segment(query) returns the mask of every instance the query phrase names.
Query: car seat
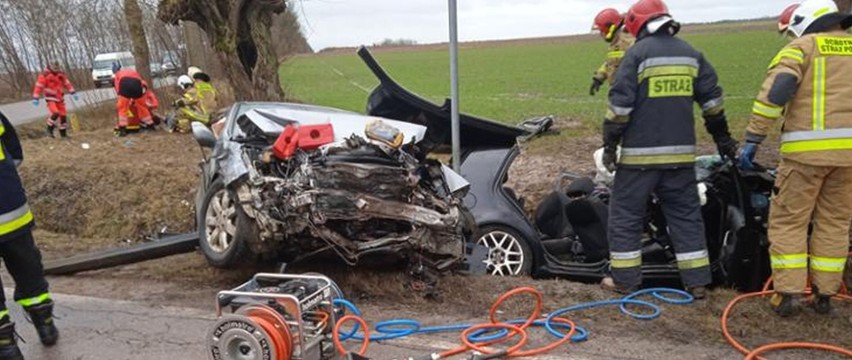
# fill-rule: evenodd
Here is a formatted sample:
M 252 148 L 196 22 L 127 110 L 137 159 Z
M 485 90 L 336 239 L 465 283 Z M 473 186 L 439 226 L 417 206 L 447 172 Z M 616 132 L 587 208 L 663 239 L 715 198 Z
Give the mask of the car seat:
M 601 200 L 588 196 L 571 200 L 565 207 L 565 213 L 570 224 L 583 246 L 585 256 L 587 262 L 596 262 L 605 259 L 609 257 L 609 252 L 607 236 L 608 212 L 608 207 Z

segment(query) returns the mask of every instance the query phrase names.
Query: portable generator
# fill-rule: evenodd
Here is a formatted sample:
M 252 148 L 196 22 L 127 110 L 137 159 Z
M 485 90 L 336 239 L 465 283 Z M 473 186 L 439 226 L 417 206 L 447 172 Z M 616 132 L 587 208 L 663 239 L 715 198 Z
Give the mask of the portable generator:
M 343 295 L 338 286 L 330 278 L 320 275 L 294 275 L 258 273 L 249 281 L 232 290 L 219 292 L 216 300 L 218 320 L 207 335 L 208 358 L 215 360 L 326 360 L 339 358 L 331 341 L 331 331 L 344 310 L 334 306 L 333 301 Z

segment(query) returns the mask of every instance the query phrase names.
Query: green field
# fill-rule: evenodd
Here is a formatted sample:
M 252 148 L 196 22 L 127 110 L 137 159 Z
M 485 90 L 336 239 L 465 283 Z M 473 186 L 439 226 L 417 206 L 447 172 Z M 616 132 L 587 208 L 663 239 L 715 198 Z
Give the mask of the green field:
M 606 109 L 606 91 L 592 98 L 588 92 L 592 72 L 602 61 L 607 45 L 601 41 L 560 39 L 548 42 L 541 40 L 463 46 L 460 52 L 461 111 L 508 123 L 515 123 L 525 118 L 548 114 L 581 120 L 587 129 L 594 129 L 600 123 Z M 704 53 L 719 74 L 726 96 L 726 107 L 737 137 L 748 118 L 751 106 L 769 61 L 785 43 L 769 26 L 765 31 L 727 29 L 716 33 L 687 34 L 682 36 Z M 326 54 L 297 57 L 285 63 L 281 70 L 282 82 L 289 96 L 307 102 L 358 111 L 364 111 L 368 89 L 372 89 L 378 82 L 353 52 L 340 54 Z M 449 94 L 448 55 L 446 48 L 416 48 L 376 52 L 376 57 L 394 79 L 407 88 L 440 104 Z

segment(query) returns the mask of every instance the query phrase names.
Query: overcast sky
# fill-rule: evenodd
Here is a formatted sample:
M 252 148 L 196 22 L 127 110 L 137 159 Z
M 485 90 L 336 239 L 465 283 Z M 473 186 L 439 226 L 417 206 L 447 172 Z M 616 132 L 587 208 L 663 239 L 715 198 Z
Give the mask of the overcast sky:
M 302 19 L 303 29 L 308 40 L 315 50 L 333 46 L 353 46 L 378 42 L 386 38 L 413 39 L 420 43 L 444 42 L 448 39 L 447 0 L 301 0 L 298 11 Z M 593 18 L 599 10 L 610 6 L 626 11 L 634 1 L 582 0 L 459 0 L 459 36 L 461 41 L 551 36 L 589 32 Z M 669 0 L 667 3 L 673 16 L 681 22 L 700 22 L 727 19 L 743 19 L 778 15 L 785 6 L 796 1 L 760 0 Z

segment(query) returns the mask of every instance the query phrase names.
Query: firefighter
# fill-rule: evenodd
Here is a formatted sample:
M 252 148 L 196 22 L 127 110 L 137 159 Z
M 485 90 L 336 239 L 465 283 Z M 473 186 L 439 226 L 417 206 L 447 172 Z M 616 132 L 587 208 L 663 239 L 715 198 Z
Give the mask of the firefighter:
M 637 39 L 636 43 L 627 51 L 617 72 L 614 84 L 609 93 L 610 108 L 603 123 L 604 162 L 611 172 L 617 168 L 611 195 L 608 236 L 611 253 L 611 278 L 604 281 L 603 286 L 620 293 L 630 293 L 641 287 L 642 237 L 649 197 L 653 192 L 660 198 L 684 285 L 697 298 L 703 298 L 712 279 L 694 167 L 696 148 L 692 103 L 696 102 L 702 109 L 706 127 L 716 143 L 720 154 L 732 159 L 736 154 L 737 143 L 730 136 L 723 106 L 723 95 L 714 69 L 699 51 L 675 36 L 681 26 L 670 15 L 667 6 L 660 0 L 640 0 L 631 7 L 625 19 L 625 26 Z M 617 154 L 619 144 L 621 148 L 620 160 Z
M 163 118 L 157 113 L 159 106 L 159 100 L 156 94 L 152 88 L 150 88 L 147 82 L 143 80 L 142 83 L 144 91 L 144 104 L 148 110 L 152 117 L 153 122 L 155 126 L 159 125 L 163 122 Z
M 52 346 L 57 342 L 59 334 L 53 322 L 53 303 L 43 271 L 40 251 L 35 245 L 31 230 L 33 223 L 33 215 L 27 203 L 25 192 L 16 168 L 23 160 L 22 148 L 14 128 L 5 116 L 0 112 L 0 255 L 15 283 L 14 300 L 22 306 L 34 325 L 42 343 L 46 346 Z M 14 324 L 11 320 L 9 311 L 5 304 L 5 294 L 0 290 L 0 359 L 24 359 L 16 343 Z
M 67 90 L 73 97 L 76 102 L 79 98 L 74 87 L 65 73 L 61 71 L 61 67 L 57 61 L 51 61 L 42 73 L 40 73 L 34 87 L 32 95 L 33 99 L 32 102 L 34 106 L 38 106 L 41 96 L 43 95 L 50 113 L 46 121 L 47 125 L 47 132 L 50 137 L 54 137 L 54 130 L 58 124 L 60 137 L 64 138 L 67 137 L 67 112 L 64 100 L 64 91 Z
M 852 70 L 852 36 L 845 32 L 852 24 L 852 16 L 840 13 L 832 0 L 807 0 L 795 10 L 789 30 L 797 38 L 778 53 L 770 65 L 766 77 L 753 105 L 752 116 L 745 135 L 746 142 L 740 155 L 740 167 L 747 169 L 755 168 L 753 161 L 758 147 L 778 120 L 783 117 L 780 154 L 782 158 L 778 171 L 769 219 L 770 259 L 776 293 L 769 301 L 779 316 L 786 317 L 798 311 L 798 296 L 804 292 L 808 282 L 809 264 L 816 300 L 814 304 L 817 312 L 823 314 L 830 313 L 830 297 L 840 289 L 849 243 L 849 225 L 852 220 L 852 104 L 847 99 L 852 98 L 852 86 L 848 81 L 848 71 Z M 809 241 L 809 225 L 813 225 Z
M 634 43 L 633 37 L 623 31 L 624 17 L 616 9 L 608 8 L 603 10 L 595 17 L 592 31 L 598 31 L 605 41 L 610 44 L 604 63 L 595 71 L 590 89 L 590 95 L 594 96 L 600 89 L 604 82 L 608 80 L 611 87 L 614 81 L 614 75 L 618 68 L 625 51 Z
M 178 85 L 184 92 L 182 97 L 174 102 L 173 106 L 180 109 L 173 130 L 180 132 L 189 132 L 191 122 L 199 122 L 210 127 L 211 123 L 212 112 L 216 110 L 218 106 L 217 93 L 214 87 L 210 83 L 211 77 L 196 67 L 189 67 L 187 75 L 183 75 L 178 78 Z
M 187 75 L 194 81 L 193 88 L 200 103 L 199 106 L 202 112 L 211 116 L 218 110 L 218 92 L 212 85 L 210 76 L 197 67 L 189 67 Z
M 122 69 L 120 64 L 114 62 L 113 67 L 113 71 L 115 75 L 114 81 L 114 85 L 117 96 L 117 105 L 118 121 L 116 125 L 116 135 L 120 137 L 126 136 L 130 132 L 140 130 L 140 123 L 150 129 L 155 129 L 155 125 L 152 117 L 145 104 L 144 96 L 145 94 L 145 88 L 140 74 L 134 70 L 130 69 Z

